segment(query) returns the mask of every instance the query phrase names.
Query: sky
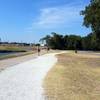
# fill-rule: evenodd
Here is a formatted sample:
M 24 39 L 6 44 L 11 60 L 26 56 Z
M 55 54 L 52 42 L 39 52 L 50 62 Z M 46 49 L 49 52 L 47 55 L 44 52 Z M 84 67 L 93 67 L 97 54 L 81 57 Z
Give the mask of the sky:
M 91 29 L 89 29 L 85 27 L 82 25 L 83 21 L 83 16 L 80 16 L 80 11 L 84 9 L 86 5 L 88 5 L 90 1 L 91 0 L 0 0 L 0 37 L 2 41 L 15 42 L 13 41 L 20 42 L 35 43 L 39 41 L 39 39 L 52 32 L 54 32 L 65 35 L 68 34 L 74 34 L 84 36 L 91 32 Z

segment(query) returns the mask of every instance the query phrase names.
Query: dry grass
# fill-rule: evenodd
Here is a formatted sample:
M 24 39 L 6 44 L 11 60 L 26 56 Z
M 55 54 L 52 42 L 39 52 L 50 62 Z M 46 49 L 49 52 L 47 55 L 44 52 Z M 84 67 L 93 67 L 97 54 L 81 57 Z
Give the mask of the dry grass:
M 2 53 L 2 55 L 0 55 L 0 60 L 11 58 L 22 56 L 23 56 L 35 53 L 37 52 L 34 48 L 36 47 L 26 46 L 22 46 L 10 45 L 6 45 L 4 46 L 0 45 L 0 53 Z M 4 53 L 4 54 L 3 55 L 3 53 Z M 5 53 L 6 53 L 6 54 L 5 55 Z
M 100 57 L 95 55 L 76 54 L 72 53 L 68 53 L 66 54 L 62 54 L 57 56 L 58 58 L 58 62 L 51 70 L 48 74 L 46 78 L 45 79 L 44 83 L 44 87 L 46 91 L 46 95 L 48 99 L 49 100 L 100 100 Z

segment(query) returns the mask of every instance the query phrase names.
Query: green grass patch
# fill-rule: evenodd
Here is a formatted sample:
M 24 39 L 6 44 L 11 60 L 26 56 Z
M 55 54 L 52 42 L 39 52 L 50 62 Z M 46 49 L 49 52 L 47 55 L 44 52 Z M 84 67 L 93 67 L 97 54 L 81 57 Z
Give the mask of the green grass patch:
M 25 52 L 26 51 L 25 48 L 24 48 L 20 46 L 0 46 L 0 52 Z

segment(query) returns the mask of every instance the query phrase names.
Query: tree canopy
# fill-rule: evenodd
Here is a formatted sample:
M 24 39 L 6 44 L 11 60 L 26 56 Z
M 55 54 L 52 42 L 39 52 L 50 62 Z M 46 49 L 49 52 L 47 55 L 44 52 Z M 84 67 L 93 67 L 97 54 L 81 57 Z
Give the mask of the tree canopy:
M 96 35 L 93 33 L 91 33 L 84 37 L 79 36 L 75 35 L 61 35 L 54 32 L 52 32 L 51 35 L 48 35 L 41 39 L 41 40 L 46 42 L 46 45 L 53 49 L 68 50 L 76 50 L 74 49 L 81 50 L 100 50 L 98 47 L 96 39 Z
M 100 45 L 100 0 L 91 0 L 89 5 L 85 7 L 85 10 L 81 11 L 81 15 L 85 16 L 84 17 L 84 20 L 83 25 L 85 25 L 87 27 L 91 27 L 91 28 L 94 34 L 95 32 L 96 36 L 97 39 L 96 39 L 99 47 Z

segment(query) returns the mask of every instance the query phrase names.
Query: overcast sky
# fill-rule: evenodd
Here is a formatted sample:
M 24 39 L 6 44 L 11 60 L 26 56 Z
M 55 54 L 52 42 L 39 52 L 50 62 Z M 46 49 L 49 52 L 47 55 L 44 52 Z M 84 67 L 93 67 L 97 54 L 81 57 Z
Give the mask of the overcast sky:
M 49 34 L 52 32 L 56 32 L 62 34 L 74 34 L 84 36 L 88 34 L 91 30 L 86 28 L 82 26 L 83 18 L 84 17 L 80 16 L 80 11 L 84 9 L 86 5 L 88 5 L 90 0 L 0 0 L 0 36 L 3 41 L 7 41 L 28 42 L 37 42 L 39 39 L 47 34 Z

